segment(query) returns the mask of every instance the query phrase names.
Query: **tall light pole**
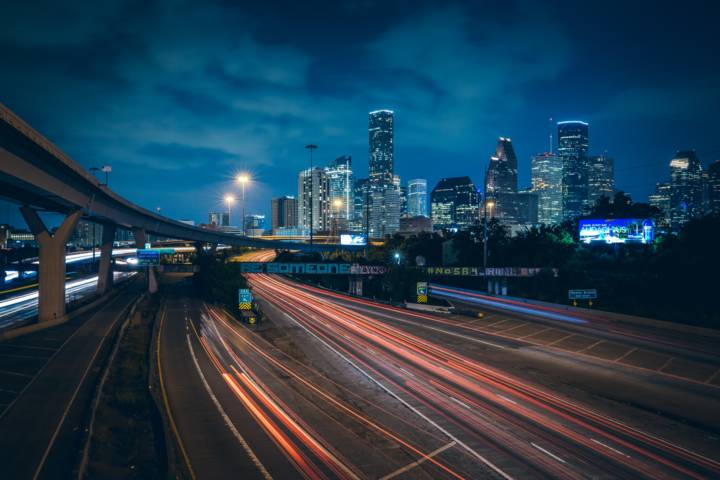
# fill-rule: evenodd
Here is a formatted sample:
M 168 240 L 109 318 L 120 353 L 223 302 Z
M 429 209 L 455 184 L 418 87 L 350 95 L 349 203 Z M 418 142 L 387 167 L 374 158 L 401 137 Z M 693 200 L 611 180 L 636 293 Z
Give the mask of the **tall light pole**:
M 225 197 L 225 201 L 227 205 L 228 221 L 228 226 L 230 226 L 231 220 L 231 205 L 235 200 L 235 198 L 231 195 L 226 195 Z
M 309 150 L 310 154 L 310 168 L 309 172 L 310 176 L 310 233 L 310 250 L 312 253 L 313 247 L 313 229 L 314 225 L 313 220 L 313 191 L 314 187 L 313 172 L 313 151 L 319 147 L 314 144 L 309 144 L 304 147 Z
M 488 243 L 488 208 L 492 209 L 495 204 L 494 200 L 488 200 L 487 193 L 485 193 L 484 208 L 484 224 L 483 247 L 483 268 L 484 266 L 483 275 L 487 284 L 488 279 L 486 274 L 487 272 Z
M 246 236 L 245 217 L 245 188 L 246 184 L 250 181 L 249 175 L 245 174 L 240 174 L 237 178 L 238 184 L 239 182 L 241 186 L 242 216 L 242 223 L 243 235 Z

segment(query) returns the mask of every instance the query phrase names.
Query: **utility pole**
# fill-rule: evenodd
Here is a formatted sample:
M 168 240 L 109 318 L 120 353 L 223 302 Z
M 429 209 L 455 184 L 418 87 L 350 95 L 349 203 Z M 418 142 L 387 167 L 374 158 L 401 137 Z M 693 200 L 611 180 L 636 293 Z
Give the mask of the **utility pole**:
M 313 218 L 313 192 L 314 188 L 313 169 L 313 150 L 318 149 L 317 145 L 313 144 L 309 144 L 304 147 L 309 150 L 310 154 L 310 168 L 309 172 L 310 176 L 310 234 L 310 251 L 313 252 L 313 229 L 314 225 Z

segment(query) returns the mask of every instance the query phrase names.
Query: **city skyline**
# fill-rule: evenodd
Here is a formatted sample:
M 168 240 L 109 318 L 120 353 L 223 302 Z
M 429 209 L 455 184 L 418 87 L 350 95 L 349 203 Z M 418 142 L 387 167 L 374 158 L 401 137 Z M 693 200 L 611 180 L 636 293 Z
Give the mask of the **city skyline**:
M 712 15 L 696 16 L 688 5 L 658 7 L 640 29 L 631 19 L 648 16 L 641 4 L 624 5 L 624 15 L 615 15 L 612 9 L 586 3 L 569 11 L 556 5 L 533 6 L 523 2 L 488 4 L 419 2 L 411 8 L 401 2 L 387 2 L 382 18 L 345 5 L 324 6 L 330 25 L 320 37 L 304 10 L 292 5 L 282 8 L 230 6 L 212 2 L 202 6 L 192 25 L 186 25 L 179 14 L 168 14 L 152 29 L 142 28 L 156 12 L 153 8 L 130 19 L 122 16 L 122 2 L 85 9 L 82 22 L 71 8 L 27 10 L 16 4 L 5 9 L 9 27 L 0 37 L 0 46 L 7 68 L 0 82 L 1 99 L 86 168 L 111 164 L 110 184 L 123 195 L 175 218 L 204 219 L 208 211 L 222 209 L 220 192 L 233 189 L 232 178 L 236 170 L 251 171 L 255 183 L 248 189 L 248 210 L 269 215 L 269 198 L 294 193 L 294 174 L 306 165 L 305 143 L 319 144 L 318 158 L 323 164 L 345 153 L 357 159 L 356 176 L 366 176 L 366 112 L 385 107 L 397 113 L 394 171 L 404 179 L 422 175 L 432 186 L 442 177 L 467 175 L 480 186 L 487 156 L 498 136 L 512 137 L 518 160 L 520 189 L 530 185 L 530 158 L 546 150 L 557 120 L 583 119 L 592 125 L 592 154 L 606 153 L 615 159 L 617 186 L 642 202 L 666 176 L 667 161 L 679 150 L 695 148 L 704 167 L 717 159 L 718 66 L 713 63 Z M 682 35 L 667 35 L 668 28 L 680 22 L 694 25 Z M 2 207 L 0 215 L 20 220 L 13 209 Z M 335 42 L 326 42 L 326 34 L 343 32 Z M 593 35 L 579 25 L 593 24 Z M 251 26 L 246 19 L 249 13 L 257 19 Z

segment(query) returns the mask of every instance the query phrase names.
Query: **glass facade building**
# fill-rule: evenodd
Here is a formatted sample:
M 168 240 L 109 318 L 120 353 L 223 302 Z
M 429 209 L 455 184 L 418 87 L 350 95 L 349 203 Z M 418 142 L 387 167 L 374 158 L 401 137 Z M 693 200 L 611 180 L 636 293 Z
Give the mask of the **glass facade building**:
M 312 226 L 313 232 L 324 232 L 329 231 L 330 224 L 329 205 L 329 184 L 327 175 L 325 169 L 318 167 L 301 171 L 298 178 L 298 226 L 309 229 L 311 228 L 311 215 L 312 217 Z
M 369 234 L 371 238 L 379 238 L 393 234 L 398 231 L 401 206 L 401 202 L 399 185 L 396 185 L 394 175 L 394 115 L 392 110 L 378 110 L 369 113 L 369 176 L 368 180 L 369 194 Z
M 612 200 L 614 193 L 614 159 L 605 155 L 598 155 L 588 157 L 588 203 L 590 210 L 594 206 L 600 197 L 605 196 Z
M 673 230 L 677 230 L 684 223 L 703 214 L 703 173 L 701 163 L 694 150 L 678 151 L 670 163 L 670 225 Z
M 353 218 L 354 206 L 353 184 L 352 159 L 348 154 L 337 158 L 325 169 L 328 180 L 329 190 L 330 213 L 336 226 L 341 230 L 347 230 Z
M 547 225 L 560 223 L 562 219 L 562 158 L 552 153 L 544 153 L 533 156 L 531 165 L 532 191 L 538 196 L 538 222 Z
M 407 184 L 407 213 L 409 217 L 428 216 L 427 207 L 427 179 L 410 179 Z
M 588 210 L 588 172 L 587 163 L 589 140 L 589 124 L 581 121 L 564 121 L 558 123 L 558 154 L 563 160 L 563 180 L 562 185 L 563 219 L 569 219 L 578 217 Z
M 439 181 L 431 193 L 431 215 L 434 227 L 438 229 L 445 228 L 453 228 L 466 229 L 478 223 L 479 219 L 478 215 L 480 196 L 475 185 L 468 176 L 444 178 Z
M 291 196 L 285 196 L 272 199 L 271 204 L 271 219 L 273 234 L 280 228 L 294 228 L 298 226 L 297 216 L 298 210 L 298 203 L 296 198 Z

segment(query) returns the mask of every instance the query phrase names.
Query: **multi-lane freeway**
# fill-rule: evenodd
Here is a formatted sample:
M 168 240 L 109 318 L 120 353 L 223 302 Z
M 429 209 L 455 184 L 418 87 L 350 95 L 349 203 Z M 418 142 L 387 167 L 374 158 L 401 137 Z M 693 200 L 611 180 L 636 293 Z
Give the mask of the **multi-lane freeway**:
M 603 358 L 579 357 L 574 362 L 570 351 L 560 352 L 477 327 L 477 320 L 416 312 L 320 289 L 281 277 L 254 273 L 248 278 L 266 319 L 259 327 L 243 326 L 221 309 L 190 299 L 183 291 L 170 298 L 164 312 L 158 354 L 164 381 L 164 396 L 185 461 L 197 478 L 221 478 L 231 472 L 262 478 L 574 478 L 717 478 L 720 474 L 718 439 L 720 400 L 716 386 L 622 364 L 609 366 Z M 685 404 L 687 416 L 676 408 Z
M 38 303 L 38 293 L 37 284 L 30 284 L 22 287 L 12 288 L 0 292 L 0 330 L 16 326 L 25 322 L 37 315 Z M 65 286 L 66 302 L 79 300 L 95 293 L 98 279 L 97 275 L 68 279 Z M 114 278 L 117 283 L 134 275 L 134 272 L 114 272 Z

